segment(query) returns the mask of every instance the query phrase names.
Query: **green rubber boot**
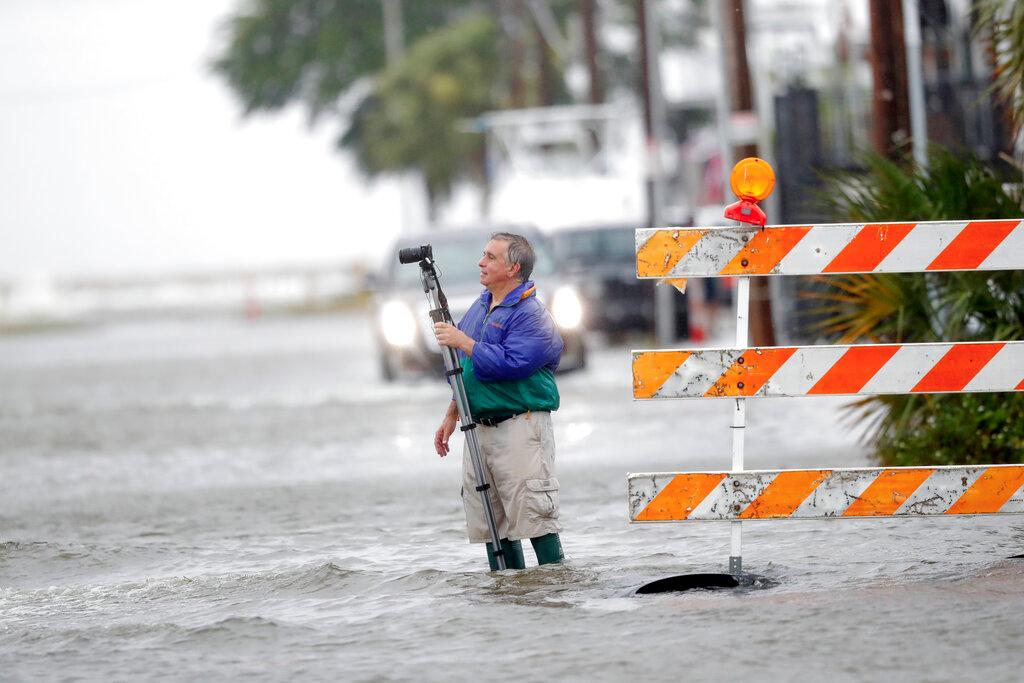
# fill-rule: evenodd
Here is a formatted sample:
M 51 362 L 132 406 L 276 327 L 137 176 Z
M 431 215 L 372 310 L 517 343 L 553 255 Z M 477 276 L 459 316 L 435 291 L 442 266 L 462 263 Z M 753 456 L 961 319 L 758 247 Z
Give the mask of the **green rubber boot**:
M 525 561 L 520 540 L 511 541 L 506 538 L 500 540 L 504 555 L 507 570 L 508 569 L 525 569 Z M 498 571 L 497 559 L 493 551 L 493 546 L 491 542 L 486 543 L 487 556 L 491 571 Z
M 560 563 L 564 560 L 564 556 L 558 533 L 550 533 L 548 534 L 530 539 L 537 557 L 538 565 Z

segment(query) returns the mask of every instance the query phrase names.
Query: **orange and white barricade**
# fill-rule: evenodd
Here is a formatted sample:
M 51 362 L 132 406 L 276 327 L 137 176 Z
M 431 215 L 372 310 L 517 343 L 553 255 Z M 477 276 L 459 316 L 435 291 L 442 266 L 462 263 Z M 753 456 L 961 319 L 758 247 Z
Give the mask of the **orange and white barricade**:
M 654 350 L 633 352 L 633 394 L 636 399 L 757 397 L 778 396 L 855 395 L 1024 391 L 1024 341 L 1006 342 L 924 343 L 749 348 L 741 349 Z
M 925 272 L 1024 269 L 1024 221 L 1017 219 L 904 223 L 798 225 L 761 227 L 749 225 L 738 227 L 640 229 L 636 231 L 637 274 L 639 278 L 678 278 L 757 275 L 799 275 L 865 273 Z
M 1024 465 L 879 468 L 720 472 L 630 474 L 630 520 L 635 522 L 880 517 L 910 517 L 961 514 L 1024 514 Z
M 733 348 L 641 350 L 632 352 L 633 396 L 639 400 L 714 398 L 734 401 L 732 470 L 716 472 L 635 473 L 629 475 L 629 516 L 631 522 L 674 522 L 720 520 L 732 522 L 731 574 L 741 573 L 741 521 L 765 519 L 832 519 L 1024 513 L 1024 465 L 745 471 L 743 465 L 745 402 L 748 398 L 805 396 L 1024 391 L 1024 341 L 767 347 L 748 347 L 747 330 L 750 276 L 1005 270 L 1024 270 L 1024 219 L 999 220 L 767 226 L 756 203 L 771 193 L 775 175 L 763 160 L 745 159 L 733 171 L 732 186 L 742 200 L 726 209 L 727 217 L 752 223 L 720 228 L 640 229 L 636 231 L 637 277 L 677 280 L 694 277 L 736 276 L 737 334 Z

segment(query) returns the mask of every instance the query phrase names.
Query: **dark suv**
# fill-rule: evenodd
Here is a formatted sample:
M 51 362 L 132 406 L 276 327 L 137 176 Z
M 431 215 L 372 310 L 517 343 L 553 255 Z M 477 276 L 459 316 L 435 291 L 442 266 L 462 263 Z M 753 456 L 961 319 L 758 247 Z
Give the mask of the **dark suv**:
M 436 342 L 428 315 L 428 304 L 419 279 L 420 268 L 415 264 L 401 265 L 397 259 L 397 250 L 402 247 L 431 244 L 435 261 L 440 272 L 441 285 L 447 297 L 453 318 L 458 322 L 482 291 L 477 264 L 493 230 L 473 230 L 439 231 L 402 237 L 392 248 L 378 287 L 375 332 L 382 377 L 389 382 L 407 373 L 443 373 L 440 348 Z M 565 344 L 558 371 L 578 369 L 585 366 L 586 351 L 582 333 L 583 310 L 577 289 L 555 272 L 555 263 L 547 240 L 537 230 L 518 227 L 508 230 L 524 235 L 534 247 L 537 258 L 531 279 L 537 284 L 537 296 L 552 313 Z

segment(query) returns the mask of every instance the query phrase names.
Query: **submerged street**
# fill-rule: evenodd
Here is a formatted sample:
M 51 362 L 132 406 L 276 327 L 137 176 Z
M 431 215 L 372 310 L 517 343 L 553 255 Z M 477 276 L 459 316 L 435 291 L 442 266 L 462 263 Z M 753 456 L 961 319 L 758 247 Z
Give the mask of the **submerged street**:
M 0 679 L 258 678 L 268 680 L 443 680 L 481 678 L 500 670 L 523 669 L 524 679 L 661 680 L 665 679 L 868 680 L 1018 680 L 1023 661 L 1024 560 L 1007 558 L 1024 553 L 1024 518 L 1009 516 L 876 520 L 750 522 L 744 525 L 744 568 L 768 578 L 772 588 L 634 596 L 637 587 L 667 575 L 726 571 L 728 523 L 629 525 L 626 473 L 730 468 L 730 401 L 633 402 L 628 347 L 594 347 L 586 370 L 558 377 L 563 406 L 554 416 L 567 564 L 500 574 L 488 574 L 482 549 L 466 543 L 459 491 L 459 456 L 439 460 L 430 445 L 450 391 L 439 379 L 384 384 L 379 378 L 367 313 L 331 317 L 227 318 L 122 323 L 0 338 Z M 871 463 L 846 422 L 841 398 L 750 400 L 745 463 L 748 469 L 863 466 Z

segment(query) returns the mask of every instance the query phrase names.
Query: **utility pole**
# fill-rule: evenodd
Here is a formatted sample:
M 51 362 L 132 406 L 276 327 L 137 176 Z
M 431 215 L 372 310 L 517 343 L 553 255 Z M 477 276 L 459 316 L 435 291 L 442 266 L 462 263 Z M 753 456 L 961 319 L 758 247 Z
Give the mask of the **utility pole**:
M 539 106 L 545 107 L 554 105 L 556 100 L 555 83 L 556 77 L 552 60 L 554 46 L 550 45 L 542 29 L 538 18 L 533 16 L 534 42 L 536 52 L 537 74 L 537 102 Z
M 402 11 L 402 0 L 382 0 L 383 10 L 385 46 L 387 62 L 390 66 L 400 59 L 404 51 L 404 29 Z
M 387 65 L 392 66 L 398 62 L 404 53 L 404 24 L 402 8 L 402 0 L 381 0 L 382 4 L 385 50 Z M 412 181 L 412 174 L 407 171 L 397 175 L 397 187 L 399 198 L 398 204 L 400 221 L 400 231 L 408 230 L 414 221 L 410 204 L 410 197 Z M 432 224 L 433 220 L 431 215 L 428 222 Z
M 927 168 L 927 146 L 928 140 L 924 83 L 921 60 L 922 44 L 920 26 L 920 13 L 918 0 L 902 0 L 902 12 L 905 30 L 904 37 L 906 53 L 909 96 L 909 109 L 914 160 L 919 169 Z
M 752 87 L 746 49 L 745 0 L 725 0 L 726 10 L 723 17 L 725 29 L 722 38 L 725 42 L 728 73 L 729 98 L 732 112 L 750 112 L 754 111 Z M 748 144 L 735 149 L 739 158 L 757 155 L 756 145 Z
M 721 35 L 724 45 L 728 77 L 730 109 L 733 113 L 754 111 L 753 92 L 746 47 L 745 0 L 722 0 L 724 7 Z M 759 346 L 774 346 L 776 342 L 768 277 L 752 277 L 750 284 L 750 334 L 752 344 Z M 756 144 L 746 144 L 736 148 L 734 159 L 722 159 L 727 172 L 735 160 L 757 156 Z
M 501 23 L 509 44 L 508 59 L 510 83 L 509 106 L 514 109 L 526 107 L 526 86 L 523 74 L 525 61 L 524 28 L 524 0 L 497 0 Z
M 584 49 L 588 75 L 588 100 L 591 105 L 601 105 L 604 99 L 603 84 L 598 63 L 598 50 L 597 21 L 595 0 L 581 0 L 581 6 L 582 26 Z M 598 129 L 594 128 L 589 130 L 589 137 L 595 153 L 600 152 L 602 145 L 602 140 Z M 606 165 L 602 161 L 602 167 Z
M 904 41 L 903 12 L 900 0 L 869 0 L 870 22 L 870 54 L 873 83 L 873 119 L 872 142 L 876 153 L 892 158 L 897 157 L 897 146 L 908 137 L 910 129 L 907 74 L 906 69 L 907 62 Z
M 597 60 L 598 48 L 596 21 L 595 0 L 581 0 L 581 9 L 585 55 L 589 79 L 589 103 L 594 104 L 600 104 L 604 101 L 603 85 Z
M 658 75 L 658 53 L 655 32 L 656 28 L 650 15 L 647 0 L 634 0 L 640 47 L 641 82 L 640 86 L 644 112 L 645 160 L 646 227 L 661 227 L 662 174 L 660 161 L 661 127 L 663 116 L 660 82 Z M 674 342 L 675 334 L 674 287 L 665 285 L 655 287 L 655 333 L 659 345 L 666 346 Z

